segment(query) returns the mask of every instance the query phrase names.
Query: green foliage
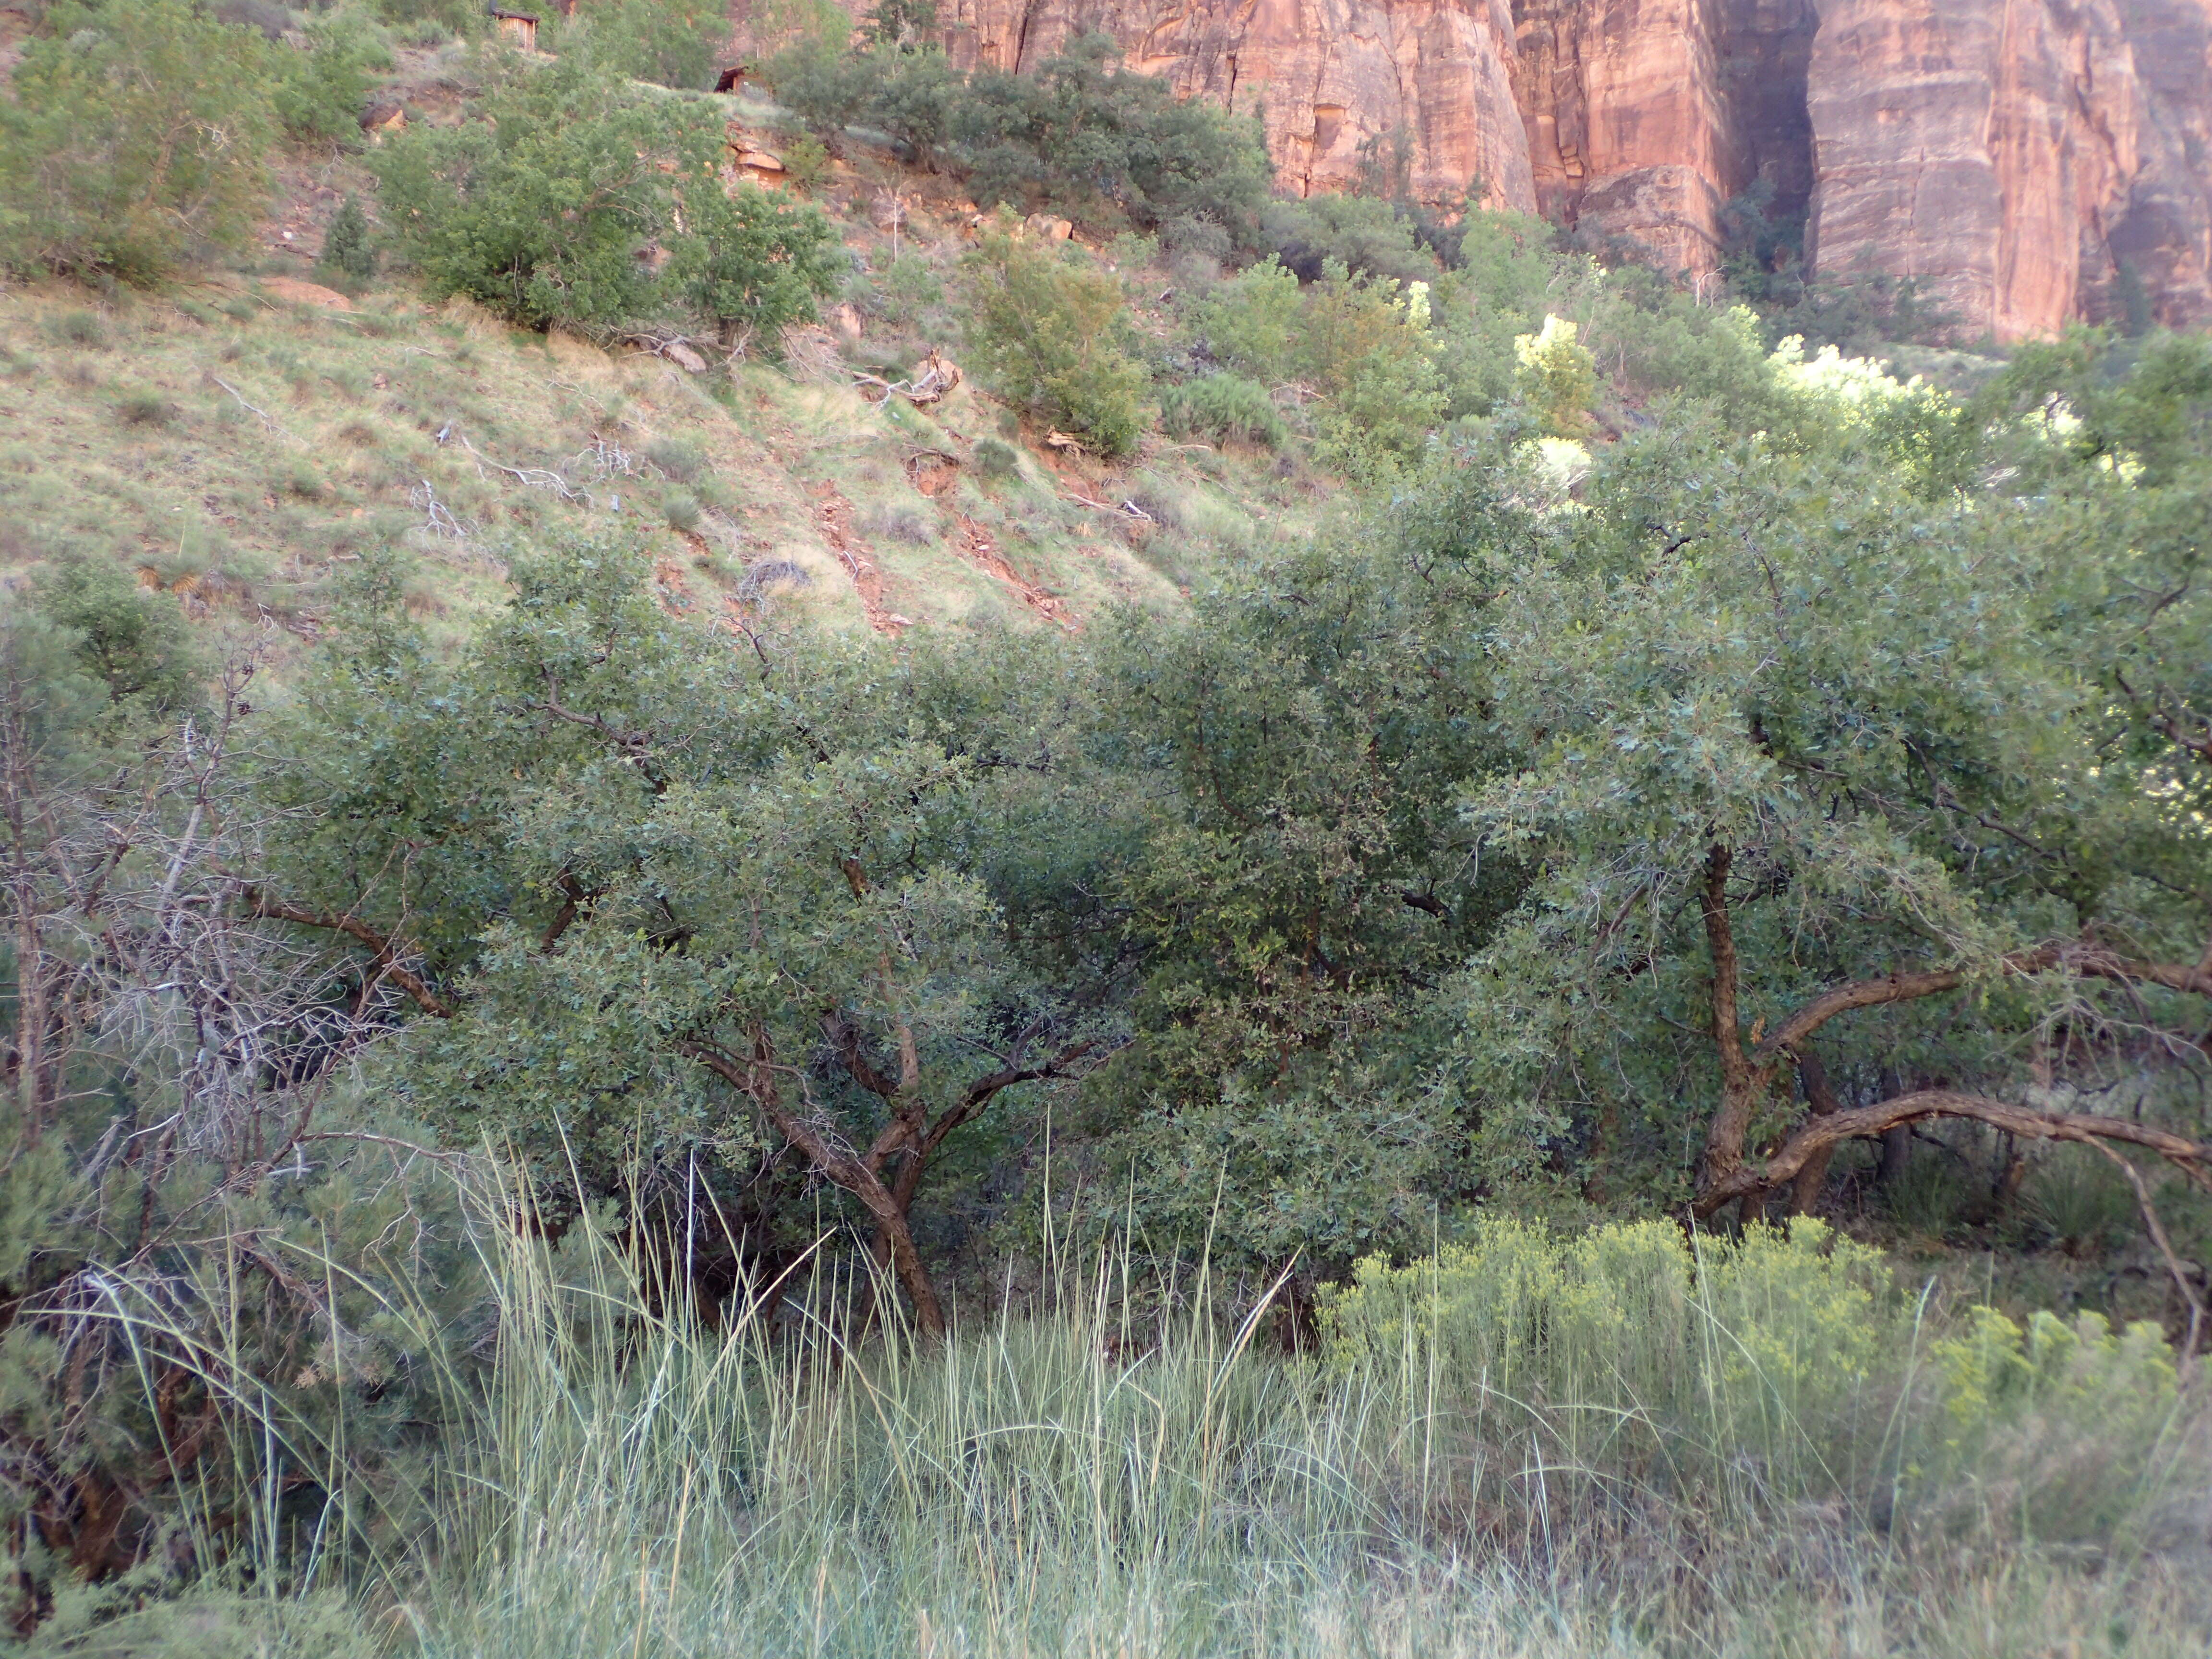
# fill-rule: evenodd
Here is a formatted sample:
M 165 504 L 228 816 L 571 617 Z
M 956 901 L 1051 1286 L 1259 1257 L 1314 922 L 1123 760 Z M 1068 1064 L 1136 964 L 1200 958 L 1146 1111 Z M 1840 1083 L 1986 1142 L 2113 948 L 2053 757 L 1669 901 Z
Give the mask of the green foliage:
M 1540 429 L 1553 438 L 1577 438 L 1586 434 L 1591 428 L 1590 404 L 1596 392 L 1596 368 L 1589 351 L 1577 343 L 1576 325 L 1556 316 L 1547 316 L 1540 333 L 1516 337 L 1516 388 L 1535 415 Z
M 965 264 L 971 280 L 966 334 L 968 353 L 985 382 L 1009 403 L 1114 456 L 1133 449 L 1144 427 L 1145 371 L 1121 343 L 1126 325 L 1120 285 L 1073 255 L 1013 239 L 1001 230 L 986 238 Z
M 353 281 L 365 282 L 375 275 L 376 258 L 367 217 L 356 198 L 349 195 L 343 199 L 325 235 L 320 262 L 333 271 Z
M 725 8 L 711 0 L 597 0 L 578 8 L 571 19 L 547 18 L 549 49 L 563 54 L 581 53 L 607 74 L 658 83 L 670 88 L 703 90 L 712 86 L 717 67 L 716 56 L 728 37 L 729 25 Z
M 305 49 L 299 51 L 280 49 L 272 55 L 274 106 L 286 131 L 295 139 L 344 146 L 356 146 L 360 138 L 358 119 L 377 75 L 392 68 L 392 59 L 378 31 L 362 16 L 349 9 L 313 19 L 307 24 Z
M 1325 194 L 1269 203 L 1264 213 L 1265 237 L 1283 264 L 1305 283 L 1322 281 L 1332 262 L 1343 266 L 1350 276 L 1408 283 L 1433 280 L 1441 270 L 1435 257 L 1417 241 L 1413 223 L 1389 202 L 1369 196 Z
M 1302 331 L 1303 299 L 1297 277 L 1272 256 L 1214 287 L 1198 305 L 1193 319 L 1199 339 L 1214 358 L 1245 376 L 1268 385 L 1279 384 L 1295 374 Z
M 181 707 L 191 698 L 202 670 L 198 651 L 177 604 L 167 596 L 142 588 L 112 558 L 81 555 L 58 562 L 43 570 L 33 592 L 38 611 L 76 641 L 75 651 L 85 670 L 104 684 L 111 698 L 160 711 Z
M 1255 121 L 1229 116 L 1202 101 L 1177 100 L 1164 82 L 1115 68 L 1116 49 L 1104 35 L 1080 36 L 1028 75 L 983 70 L 963 76 L 938 47 L 919 40 L 927 27 L 908 7 L 857 52 L 826 36 L 805 40 L 773 60 L 767 71 L 779 98 L 835 153 L 850 126 L 881 131 L 920 166 L 953 173 L 985 207 L 1005 203 L 1024 211 L 1047 205 L 1087 223 L 1152 230 L 1170 222 L 1211 224 L 1237 245 L 1251 243 L 1273 176 Z
M 1565 1239 L 1508 1218 L 1481 1223 L 1468 1241 L 1400 1267 L 1363 1260 L 1346 1288 L 1324 1293 L 1322 1319 L 1330 1364 L 1340 1374 L 1376 1378 L 1406 1401 L 1500 1438 L 1524 1425 L 1557 1449 L 1563 1479 L 1617 1480 L 1726 1504 L 1829 1501 L 1896 1508 L 1892 1519 L 1954 1526 L 1980 1497 L 1958 1482 L 2021 1476 L 2019 1506 L 1996 1521 L 2045 1540 L 2106 1534 L 2133 1503 L 2176 1422 L 2175 1370 L 2156 1328 L 2139 1325 L 2118 1337 L 2094 1314 L 2071 1324 L 2040 1311 L 2023 1328 L 1986 1306 L 1927 1339 L 1925 1353 L 1882 1256 L 1811 1221 L 1690 1242 L 1668 1223 L 1614 1224 Z M 2080 1454 L 2094 1439 L 2120 1467 L 2098 1469 Z
M 1236 374 L 1220 374 L 1200 377 L 1173 387 L 1163 399 L 1163 424 L 1177 437 L 1203 437 L 1256 443 L 1273 449 L 1288 438 L 1288 427 L 1265 386 Z
M 469 0 L 373 0 L 378 14 L 386 20 L 398 25 L 436 26 L 450 35 L 466 35 L 480 28 L 487 9 Z
M 719 179 L 723 122 L 708 103 L 653 96 L 611 76 L 584 53 L 514 72 L 491 89 L 473 121 L 455 129 L 413 128 L 377 153 L 387 215 L 436 291 L 466 294 L 522 324 L 592 326 L 666 316 L 710 319 L 728 329 L 769 330 L 811 315 L 816 297 L 830 290 L 842 261 L 831 226 L 816 210 L 747 185 L 726 191 Z M 655 245 L 669 256 L 659 269 L 642 255 Z
M 1426 285 L 1417 283 L 1405 291 L 1391 278 L 1354 279 L 1340 263 L 1332 262 L 1323 280 L 1312 290 L 1303 314 L 1296 361 L 1327 399 L 1320 417 L 1320 455 L 1359 483 L 1379 483 L 1419 461 L 1449 404 L 1443 379 L 1431 349 Z
M 148 284 L 216 250 L 242 244 L 265 207 L 265 157 L 273 137 L 270 50 L 257 31 L 217 23 L 186 0 L 67 0 L 47 9 L 40 33 L 28 41 L 0 112 L 0 259 L 20 269 L 39 266 Z

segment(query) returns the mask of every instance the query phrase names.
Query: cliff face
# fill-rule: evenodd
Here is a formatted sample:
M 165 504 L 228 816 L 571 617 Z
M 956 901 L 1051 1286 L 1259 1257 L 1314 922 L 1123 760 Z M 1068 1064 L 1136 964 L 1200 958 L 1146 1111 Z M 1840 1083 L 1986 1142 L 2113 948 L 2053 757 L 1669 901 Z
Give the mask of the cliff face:
M 1165 77 L 1182 93 L 1261 116 L 1282 180 L 1300 193 L 1348 188 L 1366 174 L 1405 175 L 1421 199 L 1456 208 L 1472 186 L 1486 205 L 1540 211 L 1604 240 L 1623 238 L 1697 281 L 1720 264 L 1730 200 L 1756 199 L 1771 219 L 1806 218 L 1805 254 L 1820 276 L 1909 277 L 1969 336 L 2046 334 L 2072 319 L 2185 324 L 2212 318 L 2212 0 L 948 0 L 939 14 L 956 61 L 1029 70 L 1085 29 L 1113 33 L 1133 66 Z
M 1281 180 L 1301 193 L 1342 190 L 1359 181 L 1364 163 L 1389 176 L 1402 143 L 1413 190 L 1425 199 L 1457 203 L 1477 180 L 1491 206 L 1533 205 L 1529 159 L 1514 97 L 1514 24 L 1508 0 L 941 0 L 939 15 L 955 62 L 1027 71 L 1061 48 L 1074 33 L 1100 28 L 1117 38 L 1131 66 L 1165 78 L 1181 93 L 1261 118 Z
M 2205 52 L 2212 8 L 2197 0 L 1822 0 L 1807 96 L 1816 140 L 1817 183 L 1809 240 L 1817 270 L 1835 276 L 1866 270 L 1914 278 L 1968 325 L 2008 339 L 2050 331 L 2073 317 L 2188 322 L 2212 307 L 2206 282 L 2212 167 L 2203 134 L 2212 112 Z

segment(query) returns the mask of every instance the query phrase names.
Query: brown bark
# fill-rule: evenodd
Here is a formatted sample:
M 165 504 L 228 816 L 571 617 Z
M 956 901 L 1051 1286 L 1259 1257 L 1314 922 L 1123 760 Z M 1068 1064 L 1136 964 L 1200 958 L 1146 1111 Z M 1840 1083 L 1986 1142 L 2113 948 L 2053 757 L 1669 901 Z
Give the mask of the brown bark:
M 2168 1159 L 2199 1184 L 2212 1188 L 2212 1146 L 2130 1120 L 2094 1115 L 2042 1113 L 1988 1097 L 1935 1088 L 1916 1091 L 1870 1106 L 1844 1109 L 1806 1120 L 1771 1156 L 1755 1164 L 1743 1164 L 1700 1190 L 1692 1206 L 1698 1216 L 1708 1216 L 1729 1202 L 1774 1188 L 1795 1178 L 1812 1157 L 1847 1139 L 1875 1137 L 1918 1121 L 1944 1117 L 1980 1121 L 2024 1139 L 2057 1140 L 2102 1147 L 2116 1144 L 2138 1146 Z
M 1809 1116 L 1815 1118 L 1832 1116 L 1843 1109 L 1822 1064 L 1809 1046 L 1797 1054 L 1799 1074 L 1806 1093 Z M 1793 1181 L 1790 1210 L 1793 1214 L 1808 1214 L 1816 1208 L 1825 1190 L 1833 1147 L 1828 1146 L 1811 1154 Z
M 757 1029 L 752 1035 L 752 1053 L 741 1062 L 717 1047 L 696 1042 L 681 1043 L 682 1051 L 746 1095 L 785 1139 L 799 1149 L 822 1175 L 853 1194 L 868 1212 L 887 1248 L 890 1266 L 914 1305 L 916 1322 L 927 1337 L 942 1338 L 945 1327 L 942 1306 L 915 1245 L 904 1212 L 875 1170 L 848 1151 L 835 1145 L 811 1122 L 790 1110 L 781 1099 L 766 1035 Z
M 406 993 L 422 1012 L 440 1018 L 450 1018 L 453 1011 L 421 978 L 397 961 L 398 944 L 354 915 L 312 910 L 271 898 L 258 888 L 247 887 L 245 895 L 252 915 L 340 933 L 370 949 L 374 978 L 387 978 Z
M 1723 1090 L 1721 1106 L 1711 1122 L 1703 1157 L 1698 1184 L 1701 1192 L 1724 1179 L 1741 1163 L 1746 1135 L 1772 1075 L 1772 1066 L 1755 1066 L 1742 1043 L 1737 1002 L 1740 969 L 1727 900 L 1727 886 L 1733 852 L 1725 844 L 1715 842 L 1708 853 L 1701 907 L 1712 960 L 1711 1031 L 1722 1068 Z

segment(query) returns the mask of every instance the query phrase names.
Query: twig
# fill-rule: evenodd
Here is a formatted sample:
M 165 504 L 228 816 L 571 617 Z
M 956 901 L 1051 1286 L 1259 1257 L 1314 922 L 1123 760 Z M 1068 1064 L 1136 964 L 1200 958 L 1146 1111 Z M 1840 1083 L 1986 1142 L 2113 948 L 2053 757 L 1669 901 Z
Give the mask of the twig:
M 210 374 L 208 378 L 230 395 L 244 408 L 259 418 L 272 430 L 290 441 L 296 442 L 301 441 L 266 411 L 249 402 L 238 389 L 220 377 Z

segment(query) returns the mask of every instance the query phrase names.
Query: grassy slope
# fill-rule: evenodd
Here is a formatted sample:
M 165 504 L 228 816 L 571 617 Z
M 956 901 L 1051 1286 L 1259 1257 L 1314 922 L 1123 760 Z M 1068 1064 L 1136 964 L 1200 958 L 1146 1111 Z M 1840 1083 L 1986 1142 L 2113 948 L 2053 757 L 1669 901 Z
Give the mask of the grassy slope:
M 628 524 L 657 539 L 669 602 L 715 614 L 767 604 L 810 611 L 831 627 L 896 629 L 901 621 L 1074 626 L 1117 602 L 1172 607 L 1180 592 L 1335 511 L 1324 481 L 1278 475 L 1273 457 L 1158 444 L 1127 467 L 1054 459 L 972 385 L 929 410 L 871 405 L 848 381 L 847 362 L 895 368 L 934 345 L 957 359 L 957 326 L 943 303 L 894 327 L 852 308 L 843 328 L 811 330 L 782 364 L 756 356 L 726 374 L 689 374 L 665 359 L 513 330 L 467 302 L 430 303 L 404 276 L 374 284 L 341 307 L 299 293 L 338 201 L 368 186 L 357 161 L 295 157 L 281 168 L 274 210 L 244 269 L 210 271 L 166 295 L 102 296 L 60 283 L 0 291 L 0 581 L 70 549 L 122 559 L 200 617 L 264 618 L 307 639 L 319 630 L 337 566 L 377 542 L 395 541 L 416 555 L 410 602 L 459 632 L 499 595 L 504 550 L 591 524 Z M 817 191 L 866 270 L 889 264 L 892 239 L 867 216 L 883 187 L 908 184 L 880 162 L 860 171 L 842 165 Z M 957 294 L 956 206 L 915 194 L 896 246 Z M 452 59 L 412 52 L 395 85 L 418 118 L 452 118 Z M 1018 471 L 987 482 L 974 464 L 978 440 L 1012 440 Z M 668 501 L 684 495 L 702 508 L 689 534 L 670 527 Z M 1158 290 L 1152 272 L 1130 272 L 1132 290 Z

